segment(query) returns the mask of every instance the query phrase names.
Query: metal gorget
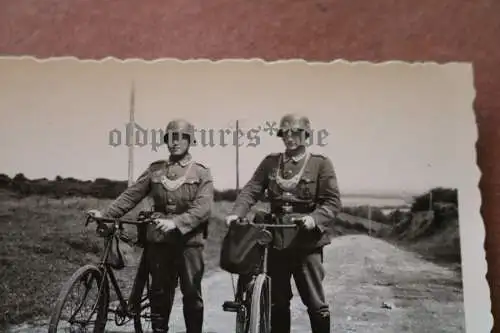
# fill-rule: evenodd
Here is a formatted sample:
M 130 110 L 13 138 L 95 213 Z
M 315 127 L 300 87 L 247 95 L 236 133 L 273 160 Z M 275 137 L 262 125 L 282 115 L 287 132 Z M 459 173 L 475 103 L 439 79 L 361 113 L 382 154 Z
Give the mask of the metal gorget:
M 300 170 L 296 175 L 289 179 L 285 179 L 280 176 L 280 172 L 283 158 L 283 154 L 280 156 L 278 168 L 276 170 L 276 182 L 279 187 L 283 190 L 288 192 L 292 190 L 296 187 L 300 180 L 304 172 L 310 157 L 310 153 L 307 153 L 303 164 Z
M 194 162 L 190 162 L 188 167 L 184 175 L 174 180 L 168 179 L 168 177 L 164 175 L 161 178 L 161 182 L 162 184 L 167 190 L 172 191 L 177 190 L 180 186 L 184 184 L 191 168 Z

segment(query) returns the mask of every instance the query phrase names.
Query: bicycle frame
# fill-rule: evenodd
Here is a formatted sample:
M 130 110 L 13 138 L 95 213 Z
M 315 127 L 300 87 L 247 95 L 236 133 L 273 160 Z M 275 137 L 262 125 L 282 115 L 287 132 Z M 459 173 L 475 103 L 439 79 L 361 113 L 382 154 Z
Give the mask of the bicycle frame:
M 260 227 L 261 227 L 266 230 L 271 229 L 296 229 L 298 225 L 290 224 L 261 224 L 251 223 L 249 224 L 254 225 Z M 267 275 L 268 271 L 267 264 L 268 266 L 268 259 L 269 245 L 270 245 L 272 241 L 270 241 L 263 245 L 264 247 L 264 253 L 262 261 L 262 268 L 260 273 L 263 273 Z
M 270 326 L 270 306 L 271 298 L 272 280 L 268 273 L 268 257 L 270 244 L 272 244 L 273 238 L 272 236 L 259 244 L 264 247 L 264 252 L 261 261 L 260 269 L 256 272 L 244 277 L 240 275 L 244 280 L 242 284 L 239 283 L 239 289 L 237 293 L 245 299 L 239 299 L 239 297 L 234 301 L 226 301 L 223 305 L 223 311 L 237 312 L 236 325 L 236 329 L 238 333 L 246 332 L 255 333 L 262 330 L 260 317 L 263 315 L 266 319 L 264 325 L 268 330 Z M 297 228 L 298 224 L 275 224 L 253 223 L 245 219 L 239 219 L 243 222 L 268 231 L 268 229 L 284 229 Z M 263 297 L 268 300 L 264 309 L 259 308 Z M 295 217 L 291 217 L 291 222 L 299 220 Z
M 144 258 L 142 258 L 138 267 L 131 292 L 127 301 L 118 284 L 118 282 L 111 266 L 107 261 L 111 250 L 113 236 L 114 237 L 118 236 L 119 239 L 134 247 L 137 243 L 120 233 L 124 225 L 146 226 L 147 220 L 132 220 L 97 217 L 91 216 L 86 223 L 86 227 L 89 223 L 89 220 L 94 220 L 98 224 L 98 228 L 107 227 L 106 224 L 112 224 L 111 231 L 107 230 L 103 237 L 106 241 L 104 251 L 97 266 L 102 273 L 104 277 L 99 287 L 98 298 L 102 294 L 102 289 L 108 278 L 118 299 L 119 305 L 116 310 L 110 309 L 110 312 L 115 313 L 124 317 L 132 318 L 136 314 L 135 311 L 141 312 L 142 308 L 131 311 L 130 306 L 143 301 L 141 298 L 143 289 L 147 281 L 148 274 L 146 265 Z M 147 244 L 144 244 L 145 251 Z
M 252 288 L 253 282 L 257 276 L 263 274 L 268 277 L 268 259 L 269 247 L 272 242 L 272 237 L 271 240 L 262 244 L 264 248 L 264 252 L 262 258 L 259 272 L 253 272 L 248 278 L 249 287 Z M 261 228 L 267 231 L 270 229 L 293 229 L 298 228 L 297 224 L 274 224 L 258 223 L 254 223 L 246 219 L 240 219 L 238 223 L 247 223 L 254 226 Z M 224 302 L 223 308 L 227 311 L 233 311 L 229 309 L 235 305 L 230 304 L 233 302 Z

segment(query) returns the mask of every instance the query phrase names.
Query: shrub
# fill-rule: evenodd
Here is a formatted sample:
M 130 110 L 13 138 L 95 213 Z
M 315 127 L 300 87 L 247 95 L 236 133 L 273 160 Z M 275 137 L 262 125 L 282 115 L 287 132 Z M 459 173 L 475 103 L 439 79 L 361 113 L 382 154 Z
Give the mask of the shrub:
M 432 209 L 431 204 L 438 203 L 448 203 L 453 205 L 458 206 L 458 190 L 449 188 L 438 187 L 433 189 L 432 189 L 426 193 L 415 197 L 411 209 L 412 212 L 424 211 Z

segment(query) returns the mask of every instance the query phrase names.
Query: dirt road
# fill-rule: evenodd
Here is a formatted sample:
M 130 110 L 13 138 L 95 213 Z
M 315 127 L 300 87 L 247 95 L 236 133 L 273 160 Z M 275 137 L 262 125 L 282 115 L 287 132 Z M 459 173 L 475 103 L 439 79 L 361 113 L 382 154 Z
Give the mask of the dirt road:
M 325 250 L 325 266 L 327 273 L 325 284 L 332 313 L 332 332 L 369 332 L 373 333 L 382 332 L 413 332 L 417 333 L 434 332 L 444 333 L 453 332 L 465 332 L 461 279 L 454 271 L 422 260 L 412 253 L 404 251 L 382 240 L 360 235 L 338 237 Z M 227 333 L 234 332 L 234 314 L 223 312 L 221 306 L 224 301 L 232 298 L 231 276 L 224 272 L 215 272 L 204 280 L 204 292 L 206 305 L 205 324 L 205 332 Z M 299 296 L 294 296 L 292 306 L 292 324 L 294 332 L 310 332 L 307 313 L 301 303 Z M 175 308 L 172 314 L 171 332 L 184 332 L 185 328 L 182 313 L 180 296 L 178 293 Z M 9 332 L 46 332 L 46 327 L 21 326 L 13 329 Z M 120 329 L 110 326 L 108 332 L 133 332 L 133 328 L 129 326 Z

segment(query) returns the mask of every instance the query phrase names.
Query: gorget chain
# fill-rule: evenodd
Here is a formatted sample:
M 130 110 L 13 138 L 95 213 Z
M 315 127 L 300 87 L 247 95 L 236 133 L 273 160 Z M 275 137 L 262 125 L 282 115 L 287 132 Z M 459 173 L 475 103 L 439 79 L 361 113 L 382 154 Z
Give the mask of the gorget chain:
M 176 190 L 182 185 L 185 183 L 187 176 L 194 162 L 190 162 L 188 167 L 184 175 L 174 180 L 172 180 L 168 179 L 164 174 L 161 178 L 161 181 L 163 185 L 167 190 L 172 191 Z
M 296 187 L 300 180 L 304 172 L 310 157 L 310 153 L 307 153 L 303 164 L 300 170 L 296 175 L 289 179 L 285 179 L 280 176 L 280 172 L 283 158 L 283 153 L 281 156 L 279 160 L 279 164 L 277 169 L 276 170 L 276 182 L 281 189 L 285 191 L 289 191 L 294 189 Z

